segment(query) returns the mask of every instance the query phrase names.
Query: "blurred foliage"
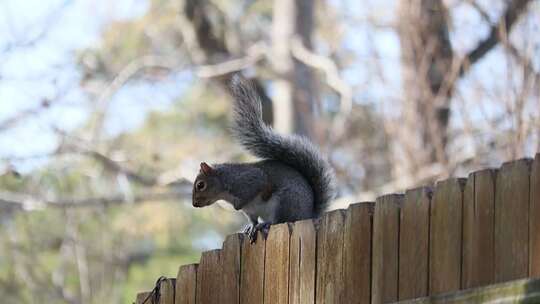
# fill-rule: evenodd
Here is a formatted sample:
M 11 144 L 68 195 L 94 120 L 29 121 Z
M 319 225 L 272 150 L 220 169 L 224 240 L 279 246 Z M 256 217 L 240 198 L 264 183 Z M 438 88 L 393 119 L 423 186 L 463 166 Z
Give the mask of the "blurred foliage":
M 147 13 L 142 17 L 128 20 L 114 21 L 108 24 L 102 35 L 102 38 L 97 47 L 81 50 L 80 55 L 80 63 L 89 77 L 94 78 L 98 77 L 109 78 L 118 73 L 131 61 L 141 56 L 149 54 L 153 54 L 157 55 L 170 53 L 178 50 L 178 45 L 181 38 L 178 30 L 176 21 L 178 10 L 174 5 L 176 1 L 170 1 L 152 0 Z
M 13 217 L 3 220 L 0 234 L 0 292 L 3 296 L 2 303 L 57 303 L 61 292 L 65 298 L 80 298 L 81 283 L 80 278 L 86 270 L 92 295 L 91 303 L 129 303 L 138 291 L 149 289 L 160 275 L 175 277 L 179 265 L 197 262 L 202 250 L 219 247 L 222 237 L 238 230 L 243 220 L 241 216 L 216 206 L 195 210 L 187 201 L 169 202 L 150 201 L 139 204 L 125 204 L 100 208 L 76 208 L 72 209 L 48 208 L 41 210 L 14 213 Z M 201 84 L 193 86 L 165 111 L 150 112 L 141 127 L 106 140 L 106 144 L 112 155 L 122 159 L 123 166 L 135 168 L 137 173 L 151 175 L 177 168 L 190 168 L 194 171 L 181 172 L 182 176 L 194 177 L 197 160 L 205 159 L 211 161 L 242 158 L 244 154 L 229 139 L 227 126 L 229 102 Z M 69 153 L 65 157 L 51 162 L 45 167 L 21 176 L 6 174 L 0 176 L 0 189 L 11 192 L 32 193 L 53 200 L 60 197 L 93 197 L 121 192 L 116 174 L 109 174 L 100 163 L 91 158 Z M 80 267 L 83 262 L 89 267 L 85 270 Z M 134 194 L 140 191 L 139 187 L 133 187 Z M 37 189 L 48 189 L 44 194 Z M 43 295 L 40 299 L 35 298 L 36 294 Z M 84 129 L 77 133 L 84 134 Z
M 179 265 L 197 262 L 202 250 L 219 247 L 223 236 L 236 231 L 244 221 L 242 216 L 216 206 L 194 210 L 187 201 L 170 202 L 151 201 L 140 204 L 124 204 L 104 207 L 63 209 L 56 207 L 14 213 L 6 217 L 1 216 L 0 245 L 0 291 L 3 303 L 130 303 L 137 292 L 150 289 L 160 275 L 175 277 Z M 140 175 L 155 176 L 166 171 L 174 171 L 181 177 L 194 178 L 199 161 L 218 162 L 250 159 L 230 138 L 228 126 L 230 103 L 222 89 L 207 82 L 188 80 L 192 82 L 167 109 L 149 111 L 140 127 L 102 139 L 93 147 Z M 80 85 L 92 100 L 98 100 L 104 89 L 133 60 L 146 55 L 167 56 L 189 61 L 178 21 L 179 1 L 151 0 L 147 12 L 140 17 L 113 21 L 104 28 L 101 38 L 95 46 L 77 51 L 77 65 L 83 75 Z M 83 198 L 125 194 L 126 188 L 118 174 L 108 171 L 102 162 L 72 150 L 86 140 L 94 127 L 100 109 L 95 109 L 86 123 L 63 139 L 59 157 L 50 160 L 47 165 L 23 175 L 5 174 L 0 176 L 0 189 L 11 192 L 25 193 L 53 201 L 60 198 Z M 241 53 L 246 44 L 268 37 L 271 24 L 272 4 L 267 1 L 243 1 L 215 0 L 208 5 L 208 16 L 215 25 L 213 35 L 222 37 L 230 51 Z M 317 43 L 330 47 L 329 53 L 336 52 L 342 38 L 336 21 L 339 17 L 333 10 L 326 10 L 324 16 L 318 16 Z M 133 75 L 131 83 L 158 83 L 164 76 L 156 70 Z M 371 133 L 381 129 L 365 129 L 360 119 L 351 129 Z M 127 191 L 133 194 L 143 191 L 144 187 L 132 183 Z M 373 115 L 372 111 L 351 113 L 363 116 Z M 363 143 L 351 142 L 348 147 L 352 149 Z M 338 103 L 326 102 L 327 106 L 336 108 Z M 369 124 L 377 120 L 368 118 Z M 105 119 L 116 119 L 113 115 Z
M 160 275 L 175 277 L 179 265 L 197 262 L 202 250 L 219 247 L 223 236 L 237 231 L 244 220 L 242 216 L 216 206 L 194 210 L 187 201 L 170 202 L 150 201 L 139 204 L 124 204 L 104 207 L 63 209 L 55 207 L 13 213 L 6 217 L 0 216 L 0 291 L 3 303 L 130 303 L 137 292 L 150 289 Z M 243 161 L 250 158 L 230 139 L 228 126 L 230 103 L 222 89 L 207 82 L 190 80 L 179 97 L 167 108 L 148 112 L 141 126 L 116 135 L 103 138 L 93 147 L 140 175 L 154 176 L 173 170 L 180 177 L 194 178 L 199 162 Z M 105 26 L 97 45 L 77 51 L 77 65 L 83 75 L 80 85 L 91 100 L 97 100 L 118 74 L 135 59 L 151 54 L 189 60 L 177 19 L 180 1 L 150 0 L 147 12 L 140 17 L 113 21 Z M 0 176 L 0 189 L 11 192 L 25 193 L 53 201 L 60 198 L 84 198 L 126 194 L 126 187 L 116 172 L 109 172 L 102 162 L 77 152 L 72 147 L 84 146 L 95 125 L 100 109 L 96 107 L 82 127 L 64 138 L 59 150 L 59 156 L 51 159 L 47 165 L 23 175 L 5 174 Z M 230 52 L 241 53 L 246 45 L 258 40 L 268 38 L 271 25 L 272 5 L 267 1 L 242 1 L 217 0 L 208 2 L 208 17 L 215 26 L 212 35 L 223 38 Z M 317 43 L 328 47 L 330 53 L 336 52 L 342 38 L 337 21 L 339 17 L 333 9 L 318 7 L 318 18 Z M 158 71 L 146 71 L 134 75 L 129 81 L 134 84 L 159 82 L 168 76 Z M 350 130 L 366 130 L 370 134 L 383 128 L 365 129 L 361 119 Z M 131 183 L 127 191 L 136 194 L 144 190 L 142 186 Z M 352 111 L 354 115 L 371 116 L 373 111 Z M 348 145 L 349 150 L 365 144 L 354 141 Z M 337 102 L 325 102 L 325 108 L 337 108 Z M 380 145 L 380 138 L 366 145 Z M 258 74 L 271 77 L 263 68 Z M 330 101 L 335 99 L 335 94 L 329 93 Z M 370 125 L 377 119 L 368 119 Z M 105 119 L 116 119 L 113 115 Z

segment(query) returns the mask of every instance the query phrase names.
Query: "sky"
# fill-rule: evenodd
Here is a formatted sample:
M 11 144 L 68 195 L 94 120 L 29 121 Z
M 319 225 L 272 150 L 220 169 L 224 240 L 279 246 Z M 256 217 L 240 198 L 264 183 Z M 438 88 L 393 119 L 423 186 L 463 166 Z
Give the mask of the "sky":
M 49 154 L 57 145 L 57 138 L 51 128 L 69 131 L 80 126 L 87 117 L 89 102 L 88 97 L 78 86 L 82 74 L 76 69 L 77 51 L 98 44 L 102 29 L 111 21 L 137 17 L 146 12 L 148 2 L 141 0 L 118 0 L 114 1 L 102 0 L 1 0 L 0 8 L 0 123 L 25 110 L 39 108 L 44 98 L 58 101 L 40 115 L 22 121 L 7 132 L 0 132 L 0 158 L 38 156 Z M 106 130 L 110 136 L 140 125 L 148 111 L 166 107 L 181 90 L 180 84 L 186 77 L 185 73 L 179 73 L 156 85 L 146 84 L 128 84 L 115 94 L 111 103 L 110 114 L 114 119 L 106 121 Z M 22 171 L 29 170 L 46 161 L 46 157 L 33 157 L 14 164 Z M 152 92 L 152 101 L 140 100 Z M 55 96 L 58 91 L 63 92 L 61 96 Z

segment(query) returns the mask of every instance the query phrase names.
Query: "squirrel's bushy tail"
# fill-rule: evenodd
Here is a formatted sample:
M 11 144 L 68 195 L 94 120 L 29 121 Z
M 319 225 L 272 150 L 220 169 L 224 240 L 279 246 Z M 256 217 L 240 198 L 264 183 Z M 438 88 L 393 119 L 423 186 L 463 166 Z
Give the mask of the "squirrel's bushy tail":
M 335 189 L 333 169 L 313 144 L 306 138 L 295 135 L 281 136 L 263 122 L 260 97 L 251 82 L 236 74 L 231 81 L 231 90 L 235 99 L 234 108 L 234 122 L 232 128 L 233 134 L 245 148 L 259 158 L 270 160 L 276 160 L 286 164 L 300 172 L 310 184 L 314 193 L 314 208 L 317 215 L 323 212 L 329 202 L 333 198 Z

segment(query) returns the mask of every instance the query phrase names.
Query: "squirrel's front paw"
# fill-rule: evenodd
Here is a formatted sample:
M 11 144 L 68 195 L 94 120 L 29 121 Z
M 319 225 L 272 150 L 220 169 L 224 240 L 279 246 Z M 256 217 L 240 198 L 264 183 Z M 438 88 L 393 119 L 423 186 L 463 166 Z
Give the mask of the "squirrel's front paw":
M 250 223 L 245 225 L 242 231 L 245 235 L 247 235 L 250 240 L 250 243 L 253 244 L 256 240 L 257 236 L 257 232 L 256 228 L 257 224 Z
M 253 226 L 247 234 L 251 244 L 255 243 L 257 238 L 257 231 Z
M 246 224 L 242 230 L 241 229 L 242 233 L 247 234 L 249 235 L 251 230 L 253 230 L 254 226 L 253 224 L 249 223 L 250 224 Z
M 253 227 L 251 227 L 250 231 L 247 233 L 251 244 L 255 243 L 257 239 L 257 235 L 259 231 L 262 233 L 264 238 L 266 238 L 268 234 L 270 227 L 271 224 L 269 223 L 259 223 Z

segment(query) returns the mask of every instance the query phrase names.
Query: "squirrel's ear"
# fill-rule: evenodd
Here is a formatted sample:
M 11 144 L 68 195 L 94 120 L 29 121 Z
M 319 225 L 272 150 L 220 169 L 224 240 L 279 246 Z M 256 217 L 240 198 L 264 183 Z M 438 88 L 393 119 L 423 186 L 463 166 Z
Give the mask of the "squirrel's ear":
M 200 167 L 200 172 L 204 174 L 204 175 L 208 175 L 212 173 L 214 169 L 209 165 L 205 162 L 201 162 Z

